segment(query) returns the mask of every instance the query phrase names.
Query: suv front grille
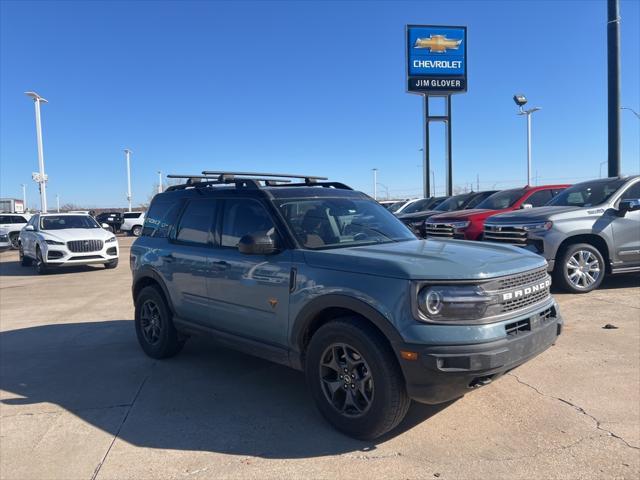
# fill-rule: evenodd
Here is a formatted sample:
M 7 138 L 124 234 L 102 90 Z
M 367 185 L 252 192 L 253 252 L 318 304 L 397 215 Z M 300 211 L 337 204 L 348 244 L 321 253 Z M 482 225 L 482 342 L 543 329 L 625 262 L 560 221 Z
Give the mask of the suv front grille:
M 525 297 L 512 300 L 506 301 L 502 303 L 502 312 L 509 312 L 521 309 L 537 303 L 545 299 L 549 296 L 549 288 L 543 289 L 537 292 Z
M 525 285 L 539 281 L 543 280 L 547 277 L 547 273 L 545 268 L 541 269 L 514 275 L 498 280 L 498 290 L 507 289 Z
M 429 236 L 440 237 L 453 238 L 454 234 L 454 229 L 450 224 L 442 223 L 427 223 L 425 226 L 426 235 Z
M 485 225 L 483 237 L 483 240 L 494 242 L 505 243 L 517 246 L 526 246 L 527 238 L 527 233 L 522 227 L 512 226 Z
M 93 252 L 102 250 L 103 246 L 103 242 L 100 240 L 77 240 L 67 242 L 67 246 L 71 252 L 78 253 Z

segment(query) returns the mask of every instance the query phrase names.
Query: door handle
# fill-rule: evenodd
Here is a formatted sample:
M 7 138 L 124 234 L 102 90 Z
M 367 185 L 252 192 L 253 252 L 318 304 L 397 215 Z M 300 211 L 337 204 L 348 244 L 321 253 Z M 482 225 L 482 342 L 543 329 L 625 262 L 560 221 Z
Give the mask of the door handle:
M 215 268 L 219 270 L 225 270 L 231 266 L 230 263 L 229 263 L 225 261 L 213 261 L 212 264 L 214 267 Z

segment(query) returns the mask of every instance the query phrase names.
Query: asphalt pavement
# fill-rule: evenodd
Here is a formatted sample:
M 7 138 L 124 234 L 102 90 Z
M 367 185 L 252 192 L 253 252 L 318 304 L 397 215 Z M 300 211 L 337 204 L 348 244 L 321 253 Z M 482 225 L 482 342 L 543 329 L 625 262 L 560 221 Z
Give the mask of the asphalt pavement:
M 81 479 L 342 478 L 509 479 L 560 478 L 638 478 L 640 474 L 640 275 L 609 277 L 600 290 L 584 295 L 556 294 L 567 326 L 554 347 L 495 382 L 449 404 L 434 407 L 414 404 L 404 422 L 394 431 L 375 442 L 356 441 L 333 430 L 316 412 L 301 373 L 220 347 L 201 339 L 191 339 L 178 357 L 160 362 L 144 356 L 135 339 L 128 254 L 131 238 L 121 238 L 121 263 L 114 271 L 98 266 L 68 268 L 43 277 L 17 263 L 17 252 L 0 252 L 0 479 Z

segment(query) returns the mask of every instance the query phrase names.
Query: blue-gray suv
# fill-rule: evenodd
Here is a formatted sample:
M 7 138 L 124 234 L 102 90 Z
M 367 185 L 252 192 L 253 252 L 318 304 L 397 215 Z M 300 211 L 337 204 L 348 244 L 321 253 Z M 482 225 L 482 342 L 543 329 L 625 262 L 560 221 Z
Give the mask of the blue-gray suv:
M 562 320 L 551 293 L 546 261 L 536 254 L 512 246 L 445 239 L 418 240 L 399 219 L 368 196 L 325 178 L 288 175 L 212 172 L 204 172 L 153 197 L 141 235 L 131 248 L 136 333 L 143 350 L 154 359 L 174 356 L 191 335 L 208 334 L 222 344 L 304 371 L 313 397 L 321 414 L 338 429 L 356 438 L 373 439 L 394 428 L 405 416 L 411 399 L 432 404 L 449 401 L 494 380 L 548 348 L 561 332 Z

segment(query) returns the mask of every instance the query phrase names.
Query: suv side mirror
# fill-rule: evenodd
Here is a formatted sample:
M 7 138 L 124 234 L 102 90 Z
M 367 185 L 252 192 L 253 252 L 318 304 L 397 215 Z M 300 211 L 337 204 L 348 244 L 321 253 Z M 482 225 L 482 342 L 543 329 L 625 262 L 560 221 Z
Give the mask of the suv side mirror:
M 523 203 L 520 207 L 520 209 L 529 209 L 533 208 L 533 205 L 528 203 Z
M 640 199 L 627 199 L 620 201 L 618 209 L 620 216 L 624 216 L 628 212 L 640 210 Z
M 278 253 L 279 249 L 276 242 L 272 236 L 261 233 L 257 233 L 255 234 L 249 234 L 242 237 L 238 244 L 238 249 L 240 253 L 248 255 L 270 255 Z
M 33 225 L 26 225 L 24 228 L 25 231 L 34 231 L 35 229 Z

